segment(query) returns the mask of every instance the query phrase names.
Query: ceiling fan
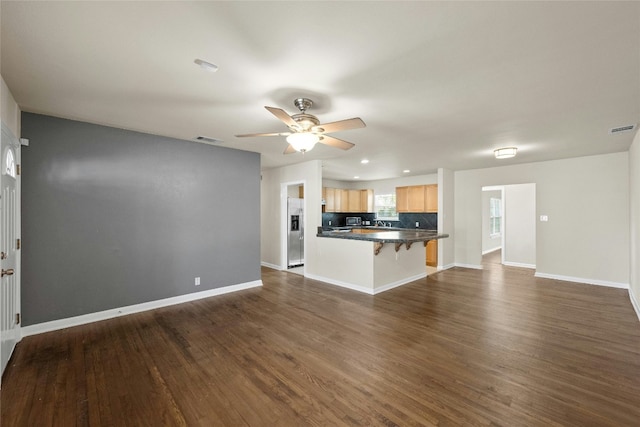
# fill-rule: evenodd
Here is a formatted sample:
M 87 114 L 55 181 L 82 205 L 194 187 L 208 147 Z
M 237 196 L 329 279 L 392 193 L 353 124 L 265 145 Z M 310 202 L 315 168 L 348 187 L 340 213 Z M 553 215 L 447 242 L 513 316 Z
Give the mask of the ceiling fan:
M 320 124 L 319 120 L 313 115 L 305 112 L 313 105 L 313 101 L 307 98 L 298 98 L 294 100 L 294 104 L 301 112 L 290 116 L 282 109 L 273 107 L 265 106 L 265 108 L 290 128 L 290 132 L 270 133 L 261 133 L 234 135 L 238 137 L 281 136 L 286 136 L 286 139 L 289 144 L 283 154 L 290 154 L 296 152 L 306 152 L 311 150 L 317 142 L 327 145 L 345 150 L 352 148 L 355 144 L 327 135 L 328 133 L 366 127 L 366 125 L 362 119 L 358 118 L 354 118 L 337 121 L 324 124 Z

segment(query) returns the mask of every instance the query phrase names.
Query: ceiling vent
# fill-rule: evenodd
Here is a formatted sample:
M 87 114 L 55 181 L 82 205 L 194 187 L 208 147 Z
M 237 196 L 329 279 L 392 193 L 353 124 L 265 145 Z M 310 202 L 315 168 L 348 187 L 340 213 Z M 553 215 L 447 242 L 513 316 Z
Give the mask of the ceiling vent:
M 200 142 L 212 144 L 218 144 L 223 142 L 223 140 L 217 139 L 211 137 L 203 136 L 198 136 L 194 138 L 194 139 Z
M 609 134 L 615 134 L 633 131 L 636 127 L 636 123 L 631 125 L 621 126 L 620 127 L 612 128 L 609 130 Z

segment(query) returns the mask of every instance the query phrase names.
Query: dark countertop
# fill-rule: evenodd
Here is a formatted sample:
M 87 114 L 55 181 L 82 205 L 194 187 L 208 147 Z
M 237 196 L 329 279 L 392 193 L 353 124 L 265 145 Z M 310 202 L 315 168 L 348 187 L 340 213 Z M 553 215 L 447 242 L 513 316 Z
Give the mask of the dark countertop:
M 316 235 L 319 237 L 324 237 L 353 240 L 369 241 L 383 243 L 410 243 L 424 241 L 435 240 L 449 237 L 449 234 L 438 234 L 437 230 L 413 229 L 390 228 L 384 227 L 335 227 L 332 229 L 324 229 Z M 353 233 L 352 230 L 359 228 L 369 230 L 376 230 L 376 232 L 358 233 Z

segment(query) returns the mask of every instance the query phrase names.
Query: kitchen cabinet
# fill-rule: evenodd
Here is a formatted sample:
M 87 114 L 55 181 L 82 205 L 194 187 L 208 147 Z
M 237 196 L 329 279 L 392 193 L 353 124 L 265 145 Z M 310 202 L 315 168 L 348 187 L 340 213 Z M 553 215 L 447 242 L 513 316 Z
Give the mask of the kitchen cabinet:
M 359 190 L 347 189 L 342 189 L 323 187 L 322 194 L 325 202 L 323 212 L 348 213 L 357 213 L 374 212 L 374 198 L 372 189 Z
M 325 187 L 324 189 L 323 187 L 323 198 L 325 201 L 324 212 L 336 212 L 335 207 L 335 189 L 333 188 L 329 188 Z
M 399 213 L 437 213 L 438 209 L 438 196 L 437 185 L 434 184 L 430 185 L 421 185 L 398 187 L 396 189 L 396 211 Z
M 426 251 L 426 265 L 429 266 L 433 267 L 437 267 L 437 257 L 438 249 L 437 240 L 431 240 L 427 242 Z
M 360 190 L 360 204 L 361 212 L 374 212 L 374 204 L 373 189 L 367 189 L 365 190 Z
M 363 212 L 361 209 L 361 203 L 360 190 L 347 190 L 348 194 L 348 205 L 347 212 L 352 213 Z

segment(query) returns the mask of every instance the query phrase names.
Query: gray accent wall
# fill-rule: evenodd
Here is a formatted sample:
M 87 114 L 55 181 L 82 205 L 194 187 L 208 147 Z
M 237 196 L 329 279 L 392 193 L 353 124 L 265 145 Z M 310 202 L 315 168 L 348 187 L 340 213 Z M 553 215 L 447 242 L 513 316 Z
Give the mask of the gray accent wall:
M 22 137 L 30 139 L 29 146 L 22 149 L 22 313 L 24 326 L 233 285 L 260 280 L 260 154 L 23 112 L 22 119 Z M 195 286 L 195 277 L 201 277 L 201 286 Z

